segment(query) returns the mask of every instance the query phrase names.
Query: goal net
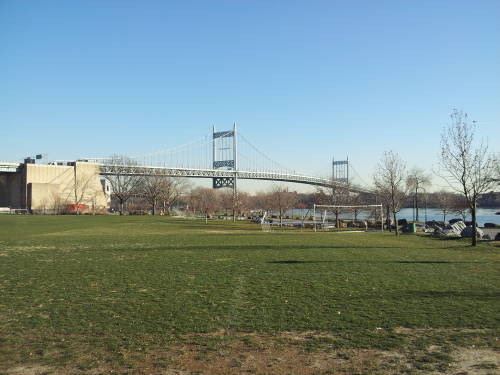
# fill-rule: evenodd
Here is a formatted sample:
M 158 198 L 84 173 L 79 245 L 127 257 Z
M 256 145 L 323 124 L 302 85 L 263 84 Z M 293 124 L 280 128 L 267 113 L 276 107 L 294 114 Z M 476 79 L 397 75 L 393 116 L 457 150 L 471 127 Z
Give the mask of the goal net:
M 313 213 L 312 215 L 314 231 L 323 230 L 339 230 L 372 231 L 383 231 L 383 225 L 384 221 L 383 212 L 383 207 L 381 204 L 361 205 L 315 205 L 313 207 Z

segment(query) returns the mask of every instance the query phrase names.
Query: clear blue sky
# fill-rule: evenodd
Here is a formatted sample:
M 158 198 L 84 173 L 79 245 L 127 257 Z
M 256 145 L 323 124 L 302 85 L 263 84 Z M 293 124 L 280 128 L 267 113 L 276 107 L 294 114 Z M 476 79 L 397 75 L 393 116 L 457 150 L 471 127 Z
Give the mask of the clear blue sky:
M 357 171 L 368 181 L 383 151 L 392 149 L 400 153 L 410 166 L 428 167 L 436 163 L 441 129 L 447 123 L 453 106 L 462 109 L 478 121 L 478 134 L 488 140 L 491 150 L 500 151 L 500 0 L 404 1 L 245 1 L 241 0 L 211 1 L 50 1 L 0 0 L 0 160 L 17 161 L 28 155 L 45 152 L 50 159 L 70 159 L 85 156 L 107 156 L 114 153 L 138 155 L 175 146 L 209 133 L 213 124 L 223 130 L 236 121 L 242 133 L 274 159 L 305 173 L 329 173 L 331 157 L 339 159 L 348 155 Z

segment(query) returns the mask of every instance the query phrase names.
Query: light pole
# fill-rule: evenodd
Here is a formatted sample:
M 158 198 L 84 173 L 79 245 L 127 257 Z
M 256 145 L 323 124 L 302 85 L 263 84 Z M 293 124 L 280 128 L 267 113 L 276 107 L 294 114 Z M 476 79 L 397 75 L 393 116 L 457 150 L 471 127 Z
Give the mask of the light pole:
M 424 213 L 425 217 L 425 221 L 424 223 L 428 222 L 427 221 L 427 193 L 425 188 L 420 186 L 418 186 L 416 190 L 417 192 L 419 188 L 423 190 L 425 195 L 424 194 L 425 198 L 425 209 Z
M 412 210 L 413 218 L 413 222 L 416 222 L 415 213 L 415 195 L 412 200 Z

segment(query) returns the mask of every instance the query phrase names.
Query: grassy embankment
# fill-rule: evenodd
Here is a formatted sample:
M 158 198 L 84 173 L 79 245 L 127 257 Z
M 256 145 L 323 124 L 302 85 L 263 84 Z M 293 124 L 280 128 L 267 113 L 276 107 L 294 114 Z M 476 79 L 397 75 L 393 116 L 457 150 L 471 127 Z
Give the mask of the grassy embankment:
M 0 222 L 0 372 L 27 371 L 53 373 L 107 373 L 113 369 L 123 373 L 160 373 L 163 368 L 184 370 L 188 373 L 237 373 L 247 370 L 254 373 L 353 373 L 381 374 L 445 372 L 460 365 L 462 356 L 476 357 L 469 373 L 495 373 L 499 337 L 500 249 L 488 243 L 472 249 L 466 240 L 441 240 L 412 235 L 396 237 L 387 233 L 332 233 L 288 232 L 263 233 L 256 224 L 166 219 L 158 217 L 36 217 L 2 216 Z

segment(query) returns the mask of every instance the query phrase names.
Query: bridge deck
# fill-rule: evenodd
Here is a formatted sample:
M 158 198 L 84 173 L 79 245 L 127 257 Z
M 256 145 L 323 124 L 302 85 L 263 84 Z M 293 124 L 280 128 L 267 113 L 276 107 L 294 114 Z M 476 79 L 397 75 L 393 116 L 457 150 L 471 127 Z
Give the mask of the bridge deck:
M 125 175 L 137 175 L 141 176 L 156 175 L 160 174 L 165 176 L 174 177 L 203 178 L 230 177 L 235 177 L 239 179 L 278 181 L 297 183 L 326 187 L 332 187 L 332 185 L 345 186 L 345 184 L 340 182 L 333 182 L 329 179 L 311 176 L 260 171 L 237 171 L 218 169 L 202 169 L 180 168 L 145 166 L 132 166 L 112 165 L 100 164 L 100 175 L 114 175 L 118 173 Z M 365 190 L 357 188 L 350 188 L 354 191 L 365 192 Z

